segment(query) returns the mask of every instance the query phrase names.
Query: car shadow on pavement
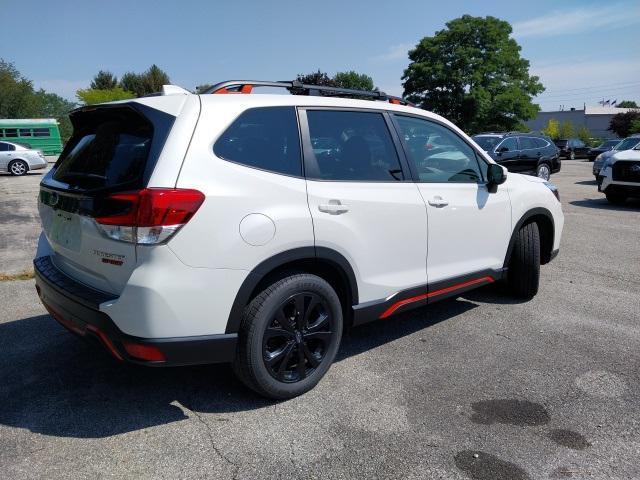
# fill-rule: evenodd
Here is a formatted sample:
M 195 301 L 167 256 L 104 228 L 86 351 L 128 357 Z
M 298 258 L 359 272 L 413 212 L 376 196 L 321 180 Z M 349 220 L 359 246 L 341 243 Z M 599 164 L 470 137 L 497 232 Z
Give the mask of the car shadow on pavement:
M 616 211 L 637 211 L 640 207 L 640 199 L 628 199 L 626 203 L 622 205 L 615 205 L 610 203 L 604 197 L 597 199 L 589 199 L 570 201 L 569 203 L 575 206 Z
M 101 438 L 188 419 L 190 411 L 201 413 L 223 413 L 258 409 L 272 406 L 275 402 L 261 398 L 243 386 L 234 376 L 229 365 L 213 365 L 192 367 L 152 368 L 116 362 L 99 346 L 75 337 L 60 326 L 47 314 L 0 324 L 0 424 L 29 430 L 43 435 L 82 438 Z M 392 320 L 376 322 L 353 329 L 344 336 L 337 362 L 413 333 L 466 312 L 478 305 L 463 299 L 451 299 L 425 308 L 399 315 Z

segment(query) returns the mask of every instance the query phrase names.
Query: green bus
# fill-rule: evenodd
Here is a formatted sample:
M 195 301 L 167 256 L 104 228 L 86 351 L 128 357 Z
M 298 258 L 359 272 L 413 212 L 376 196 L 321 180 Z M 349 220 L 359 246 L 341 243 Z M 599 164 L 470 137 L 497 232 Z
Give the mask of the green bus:
M 59 155 L 62 151 L 62 144 L 57 119 L 0 119 L 0 141 L 4 140 L 10 142 L 18 143 L 43 152 L 44 155 Z

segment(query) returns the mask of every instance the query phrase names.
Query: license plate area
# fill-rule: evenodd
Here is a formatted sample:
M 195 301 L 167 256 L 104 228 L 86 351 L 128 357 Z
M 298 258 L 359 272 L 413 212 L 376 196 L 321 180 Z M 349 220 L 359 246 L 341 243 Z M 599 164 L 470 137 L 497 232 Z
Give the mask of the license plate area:
M 49 240 L 59 246 L 68 250 L 79 251 L 81 246 L 80 218 L 77 215 L 58 210 L 53 212 L 49 234 Z

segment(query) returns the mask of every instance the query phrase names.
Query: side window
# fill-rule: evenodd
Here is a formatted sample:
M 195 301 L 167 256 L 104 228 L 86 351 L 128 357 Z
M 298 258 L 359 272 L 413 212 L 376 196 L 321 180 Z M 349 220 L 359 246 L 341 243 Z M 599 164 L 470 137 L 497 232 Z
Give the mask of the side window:
M 32 136 L 31 131 L 32 130 L 27 128 L 25 129 L 20 129 L 19 131 L 20 137 L 30 137 Z
M 544 148 L 548 146 L 549 144 L 547 141 L 541 138 L 536 138 L 535 140 L 534 138 L 534 143 L 537 148 Z
M 13 138 L 17 137 L 17 129 L 13 128 L 5 128 L 4 133 L 6 138 Z
M 265 107 L 250 109 L 242 113 L 214 144 L 214 153 L 220 158 L 248 166 L 288 175 L 302 176 L 302 166 L 296 113 L 294 107 Z
M 0 152 L 8 151 L 8 144 L 4 143 L 5 142 L 0 142 Z
M 49 128 L 34 128 L 33 131 L 33 136 L 38 137 L 48 137 L 50 136 L 50 132 Z
M 521 149 L 524 150 L 534 149 L 537 148 L 535 143 L 535 139 L 534 139 L 530 137 L 520 137 L 520 141 Z
M 316 110 L 306 110 L 312 152 L 308 152 L 306 176 L 310 178 L 322 180 L 378 181 L 394 181 L 403 180 L 402 170 L 395 147 L 384 117 L 381 113 L 368 112 Z
M 510 152 L 519 150 L 518 149 L 518 143 L 516 137 L 508 137 L 499 145 L 498 149 L 501 151 L 505 152 L 509 151 Z
M 399 115 L 395 115 L 399 127 L 408 149 L 407 155 L 417 171 L 420 182 L 435 183 L 451 182 L 462 183 L 479 183 L 483 178 L 475 151 L 455 133 L 443 126 L 431 121 Z M 485 171 L 487 167 L 485 162 L 481 161 Z
M 580 148 L 584 147 L 585 145 L 585 143 L 584 142 L 580 140 L 576 140 L 574 144 L 575 147 Z

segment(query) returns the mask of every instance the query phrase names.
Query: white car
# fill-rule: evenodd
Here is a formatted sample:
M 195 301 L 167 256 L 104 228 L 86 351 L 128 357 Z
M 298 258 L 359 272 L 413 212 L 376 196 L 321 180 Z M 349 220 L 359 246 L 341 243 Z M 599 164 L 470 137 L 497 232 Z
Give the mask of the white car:
M 25 175 L 29 170 L 33 170 L 46 168 L 47 162 L 41 151 L 32 149 L 16 143 L 0 141 L 0 172 L 7 172 L 17 176 Z
M 81 108 L 70 113 L 75 132 L 59 161 L 41 182 L 39 207 L 43 230 L 34 262 L 38 294 L 52 316 L 75 334 L 96 336 L 116 359 L 154 366 L 231 362 L 241 380 L 258 393 L 273 398 L 290 398 L 311 389 L 325 374 L 337 354 L 343 329 L 375 320 L 391 321 L 394 315 L 498 281 L 506 281 L 514 294 L 528 299 L 538 292 L 540 265 L 551 261 L 558 252 L 564 219 L 556 187 L 534 177 L 507 173 L 450 121 L 380 92 L 361 92 L 285 82 L 232 81 L 216 85 L 207 94 L 195 95 L 174 86 L 166 86 L 162 95 Z M 439 136 L 449 151 L 409 149 L 405 137 L 415 126 Z M 247 94 L 261 86 L 287 89 L 304 95 Z
M 605 159 L 603 166 L 597 178 L 598 186 L 598 191 L 605 193 L 607 200 L 614 204 L 624 204 L 628 198 L 632 197 L 636 198 L 640 198 L 640 146 L 630 150 L 618 151 Z

